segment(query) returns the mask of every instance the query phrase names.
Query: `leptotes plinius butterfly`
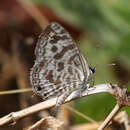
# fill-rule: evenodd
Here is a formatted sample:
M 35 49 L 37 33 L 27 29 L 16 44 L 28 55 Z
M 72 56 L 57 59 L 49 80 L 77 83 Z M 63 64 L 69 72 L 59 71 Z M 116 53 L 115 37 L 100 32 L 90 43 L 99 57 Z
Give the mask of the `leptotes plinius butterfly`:
M 78 89 L 82 89 L 87 86 L 89 85 L 88 81 L 91 77 L 94 72 L 95 72 L 95 68 L 90 68 L 86 62 L 84 57 L 83 56 L 80 52 L 76 44 L 72 38 L 66 30 L 59 24 L 55 22 L 51 23 L 51 25 L 50 23 L 39 37 L 35 50 L 35 54 L 36 58 L 35 63 L 32 69 L 31 70 L 30 75 L 31 85 L 33 86 L 33 90 L 36 94 L 41 96 L 44 100 L 48 98 L 49 98 L 62 95 L 66 95 L 60 104 L 63 103 L 66 98 L 74 91 Z

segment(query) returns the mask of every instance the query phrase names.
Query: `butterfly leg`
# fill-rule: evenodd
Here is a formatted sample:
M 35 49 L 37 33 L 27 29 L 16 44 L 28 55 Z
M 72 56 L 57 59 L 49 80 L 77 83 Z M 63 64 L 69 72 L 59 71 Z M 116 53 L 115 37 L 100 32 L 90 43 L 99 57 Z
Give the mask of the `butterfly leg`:
M 87 91 L 90 92 L 88 91 L 93 91 L 95 89 L 94 85 L 95 84 L 91 85 L 89 83 L 85 86 L 87 86 Z
M 58 93 L 56 101 L 56 113 L 58 113 L 58 109 L 59 105 L 58 103 L 59 97 L 60 95 Z
M 81 86 L 79 93 L 80 98 L 82 95 L 82 88 Z
M 95 82 L 94 81 L 94 77 L 92 77 L 92 85 L 93 87 Z
M 89 92 L 89 88 L 91 88 L 89 83 L 87 83 L 86 86 L 87 92 Z M 88 96 L 88 93 L 87 94 Z
M 56 104 L 56 108 L 60 107 L 59 106 L 59 100 L 58 102 L 60 95 L 61 94 L 57 94 Z
M 87 84 L 85 83 L 81 83 L 79 89 L 78 93 L 79 97 L 82 97 L 82 92 L 87 89 L 88 91 L 89 86 L 88 82 Z
M 88 82 L 84 85 L 86 86 L 81 87 L 80 90 L 80 98 L 82 96 L 82 92 L 85 91 L 87 94 L 88 96 L 88 93 L 94 89 L 96 88 L 92 87 Z
M 58 107 L 62 104 L 64 103 L 64 102 L 68 97 L 71 93 L 72 92 L 68 92 L 68 93 L 63 94 L 57 98 L 56 105 L 56 107 Z

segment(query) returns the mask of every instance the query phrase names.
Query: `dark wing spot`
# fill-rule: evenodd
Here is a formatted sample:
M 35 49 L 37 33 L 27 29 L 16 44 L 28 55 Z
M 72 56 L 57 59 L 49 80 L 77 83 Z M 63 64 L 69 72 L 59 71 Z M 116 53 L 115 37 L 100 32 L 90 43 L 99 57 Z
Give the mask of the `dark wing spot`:
M 53 70 L 50 70 L 48 76 L 47 74 L 46 79 L 50 81 L 52 84 L 54 82 L 53 75 Z
M 64 63 L 63 62 L 59 62 L 58 65 L 58 71 L 60 71 L 64 69 Z
M 62 34 L 66 34 L 66 32 L 63 28 L 60 33 Z
M 81 80 L 81 78 L 79 73 L 76 69 L 75 71 L 75 75 L 76 74 L 79 80 L 80 82 Z
M 54 35 L 50 41 L 52 44 L 58 43 L 59 40 L 66 40 L 70 38 L 66 35 L 62 36 L 60 36 Z
M 68 59 L 68 64 L 73 64 L 70 62 L 73 62 L 75 57 L 79 55 L 76 53 L 75 55 L 71 56 L 69 60 Z
M 59 49 L 55 46 L 53 46 L 51 49 L 52 52 L 55 52 Z
M 44 67 L 45 62 L 41 61 L 43 62 L 40 62 L 39 66 L 40 68 Z
M 40 70 L 39 69 L 38 67 L 34 67 L 33 72 L 36 73 Z
M 61 40 L 65 40 L 70 39 L 66 36 L 68 35 L 65 35 L 61 37 Z
M 57 40 L 53 39 L 52 38 L 49 42 L 53 44 L 57 43 Z
M 58 41 L 62 38 L 59 36 L 55 35 L 53 36 L 54 40 Z
M 41 91 L 42 88 L 39 86 L 37 86 L 37 91 Z
M 62 38 L 60 36 L 54 35 L 50 41 L 50 43 L 54 44 L 57 43 L 58 43 L 58 41 Z
M 81 65 L 79 60 L 77 60 L 79 59 L 75 57 L 75 58 L 74 62 L 75 66 L 79 67 Z
M 69 50 L 71 50 L 75 48 L 76 47 L 75 44 L 71 44 L 71 45 L 64 47 L 63 48 L 61 52 L 56 54 L 57 55 L 54 55 L 55 60 L 56 59 L 58 59 L 62 58 L 65 53 Z
M 73 75 L 72 68 L 71 66 L 70 68 L 69 66 L 68 71 L 70 75 Z
M 47 95 L 47 93 L 44 93 L 45 98 Z
M 56 90 L 57 89 L 61 86 L 59 84 L 61 84 L 61 80 L 57 77 L 56 82 L 55 80 L 55 85 L 58 85 L 59 85 L 59 87 L 57 86 Z

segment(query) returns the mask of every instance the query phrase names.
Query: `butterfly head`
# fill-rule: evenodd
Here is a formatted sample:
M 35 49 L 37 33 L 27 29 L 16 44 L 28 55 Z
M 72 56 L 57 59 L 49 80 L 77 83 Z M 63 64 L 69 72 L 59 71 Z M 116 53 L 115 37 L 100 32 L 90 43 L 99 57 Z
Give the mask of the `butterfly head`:
M 96 70 L 96 67 L 89 67 L 89 69 L 92 76 L 95 72 Z

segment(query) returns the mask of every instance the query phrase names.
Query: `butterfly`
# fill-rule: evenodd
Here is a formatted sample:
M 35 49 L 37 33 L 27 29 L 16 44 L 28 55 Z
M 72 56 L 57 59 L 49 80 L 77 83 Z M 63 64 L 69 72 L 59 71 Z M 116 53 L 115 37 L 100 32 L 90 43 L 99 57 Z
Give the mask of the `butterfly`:
M 35 62 L 30 72 L 30 79 L 33 90 L 35 94 L 41 96 L 43 100 L 47 100 L 45 99 L 63 95 L 64 98 L 58 102 L 58 104 L 62 104 L 69 95 L 74 91 L 78 89 L 82 89 L 86 87 L 89 87 L 89 81 L 92 77 L 92 76 L 95 72 L 96 68 L 94 67 L 89 67 L 85 59 L 78 48 L 75 42 L 67 31 L 59 24 L 55 22 L 50 23 L 41 34 L 38 39 L 35 50 L 35 55 L 36 57 Z

